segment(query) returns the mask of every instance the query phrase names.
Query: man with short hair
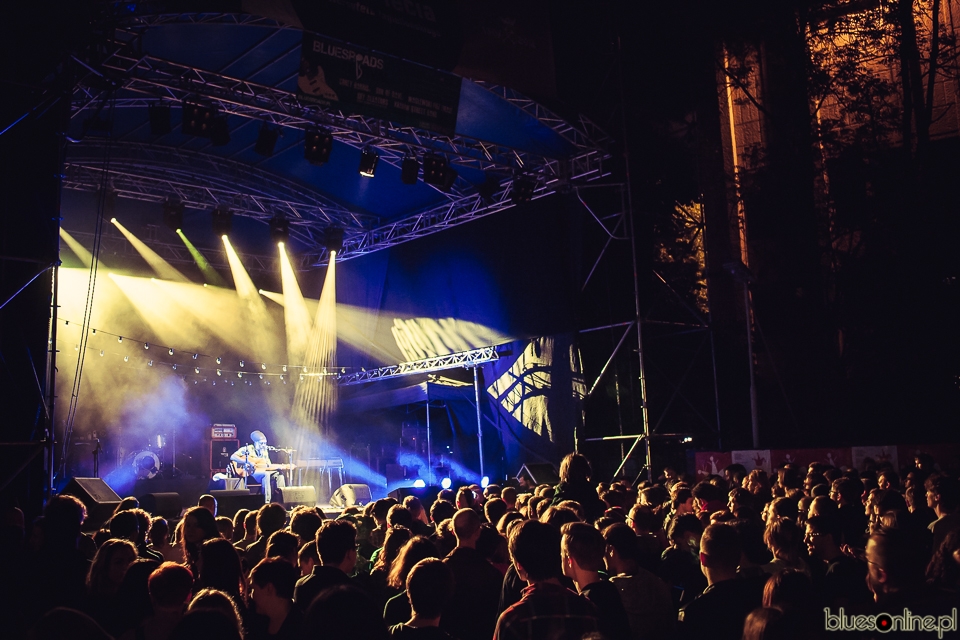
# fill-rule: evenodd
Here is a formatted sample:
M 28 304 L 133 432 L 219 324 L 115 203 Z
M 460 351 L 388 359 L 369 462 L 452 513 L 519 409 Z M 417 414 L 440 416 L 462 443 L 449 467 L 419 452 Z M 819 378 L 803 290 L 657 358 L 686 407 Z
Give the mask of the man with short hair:
M 702 572 L 706 577 L 708 585 L 702 594 L 684 606 L 679 613 L 678 637 L 691 640 L 705 638 L 721 640 L 740 640 L 747 615 L 762 604 L 762 593 L 753 581 L 739 579 L 737 573 L 742 551 L 738 533 L 732 526 L 725 524 L 715 524 L 706 528 L 701 538 L 699 558 Z
M 516 488 L 511 486 L 503 488 L 501 492 L 500 497 L 506 504 L 509 511 L 517 510 L 517 504 L 518 493 Z
M 278 558 L 268 558 L 263 560 L 254 567 L 250 575 L 250 599 L 256 612 L 262 616 L 260 624 L 255 626 L 247 636 L 248 640 L 298 640 L 303 614 L 294 604 L 293 598 L 298 576 L 298 570 L 288 562 Z
M 444 629 L 459 640 L 488 640 L 493 633 L 496 623 L 501 587 L 503 580 L 502 574 L 475 549 L 481 533 L 481 521 L 479 515 L 472 508 L 462 508 L 453 516 L 453 528 L 458 545 L 442 560 L 450 569 L 454 578 L 454 596 L 444 613 L 442 624 Z M 462 605 L 466 602 L 472 602 L 469 608 Z
M 804 539 L 811 561 L 814 589 L 823 604 L 835 608 L 862 605 L 869 602 L 871 595 L 866 586 L 867 569 L 864 564 L 842 553 L 840 549 L 841 530 L 838 518 L 834 512 L 826 512 L 830 515 L 813 516 L 806 521 L 806 533 Z
M 199 497 L 198 506 L 207 509 L 215 518 L 217 515 L 217 510 L 218 506 L 215 497 L 209 494 L 205 494 Z
M 859 479 L 844 477 L 834 480 L 831 486 L 830 498 L 838 504 L 837 514 L 840 520 L 842 542 L 853 547 L 862 548 L 868 522 L 861 499 L 863 492 L 863 483 Z
M 579 593 L 595 605 L 598 611 L 601 632 L 611 640 L 627 640 L 631 635 L 629 621 L 618 590 L 610 581 L 600 576 L 599 571 L 604 568 L 604 559 L 606 543 L 602 534 L 595 528 L 583 522 L 563 524 L 561 546 L 561 559 L 563 574 L 573 581 Z
M 912 615 L 942 615 L 956 606 L 956 595 L 927 584 L 924 579 L 925 554 L 915 535 L 908 531 L 897 529 L 886 529 L 870 536 L 865 549 L 865 557 L 867 564 L 867 585 L 874 596 L 876 613 L 885 612 L 901 612 L 908 608 Z
M 454 579 L 453 574 L 445 562 L 435 558 L 427 558 L 416 563 L 408 575 L 405 585 L 412 615 L 409 621 L 390 627 L 391 637 L 406 640 L 453 640 L 453 636 L 439 628 L 442 613 L 452 599 L 454 591 Z
M 252 567 L 265 557 L 268 540 L 273 533 L 282 529 L 286 521 L 286 512 L 282 505 L 274 503 L 264 505 L 260 508 L 257 516 L 256 525 L 259 535 L 257 541 L 249 545 L 244 552 L 244 557 L 248 567 Z
M 299 579 L 296 584 L 294 596 L 295 605 L 304 612 L 318 594 L 329 587 L 349 583 L 357 560 L 356 526 L 346 518 L 332 521 L 326 521 L 316 534 L 316 545 L 319 563 L 308 576 Z
M 554 526 L 534 520 L 525 520 L 511 530 L 508 546 L 511 558 L 521 579 L 527 583 L 520 600 L 508 608 L 500 615 L 493 638 L 497 640 L 539 640 L 543 638 L 554 640 L 579 640 L 586 634 L 599 632 L 596 607 L 585 598 L 563 587 L 559 580 L 560 533 Z
M 939 549 L 943 541 L 950 532 L 960 528 L 960 483 L 954 478 L 943 475 L 932 475 L 925 482 L 927 505 L 933 510 L 938 518 L 927 527 L 933 535 L 933 548 L 934 553 Z
M 147 587 L 153 612 L 151 616 L 140 622 L 137 627 L 127 632 L 121 639 L 133 638 L 147 640 L 166 640 L 181 619 L 191 596 L 194 578 L 190 570 L 179 564 L 172 562 L 163 562 L 148 578 Z
M 628 525 L 620 523 L 608 526 L 602 533 L 606 546 L 604 559 L 610 579 L 619 592 L 634 637 L 646 640 L 664 640 L 672 636 L 677 616 L 668 587 L 660 578 L 640 565 L 641 551 L 638 544 L 638 538 Z

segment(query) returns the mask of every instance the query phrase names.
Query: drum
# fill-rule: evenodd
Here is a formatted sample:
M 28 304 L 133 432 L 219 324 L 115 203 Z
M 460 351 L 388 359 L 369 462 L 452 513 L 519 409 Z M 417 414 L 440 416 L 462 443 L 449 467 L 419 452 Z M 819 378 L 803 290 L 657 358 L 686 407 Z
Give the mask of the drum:
M 132 463 L 137 480 L 151 479 L 155 477 L 159 474 L 161 465 L 159 458 L 153 451 L 148 450 L 144 450 L 134 454 Z

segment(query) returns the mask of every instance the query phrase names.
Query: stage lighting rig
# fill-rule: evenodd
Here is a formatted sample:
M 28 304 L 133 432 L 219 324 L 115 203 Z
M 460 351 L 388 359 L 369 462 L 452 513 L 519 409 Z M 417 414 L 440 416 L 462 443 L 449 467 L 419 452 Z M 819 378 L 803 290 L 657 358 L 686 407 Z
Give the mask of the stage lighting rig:
M 226 205 L 221 205 L 212 210 L 212 229 L 215 235 L 219 237 L 226 236 L 231 232 L 232 226 L 232 213 Z
M 176 233 L 182 229 L 184 209 L 184 203 L 168 200 L 163 203 L 163 220 L 165 225 Z
M 416 156 L 411 155 L 403 158 L 401 165 L 401 180 L 403 184 L 413 185 L 417 183 L 420 169 L 420 165 Z
M 223 115 L 215 117 L 210 131 L 211 144 L 215 147 L 220 147 L 229 144 L 230 140 L 230 136 L 228 120 L 226 115 Z
M 337 227 L 328 227 L 323 234 L 323 243 L 328 252 L 333 253 L 338 253 L 342 251 L 343 247 L 344 229 Z
M 424 156 L 423 165 L 423 181 L 428 184 L 439 187 L 442 191 L 449 191 L 452 187 L 458 176 L 457 172 L 450 166 L 447 160 L 444 156 L 433 154 L 428 154 Z
M 283 215 L 278 215 L 271 219 L 269 223 L 271 239 L 275 243 L 287 243 L 289 236 L 289 222 Z
M 379 160 L 379 155 L 372 149 L 366 148 L 361 151 L 361 156 L 358 170 L 361 176 L 369 178 L 373 178 L 375 174 L 377 164 Z
M 161 103 L 148 106 L 148 111 L 150 126 L 150 131 L 152 135 L 160 136 L 170 133 L 171 129 L 171 110 L 169 106 Z
M 514 177 L 511 192 L 511 200 L 514 204 L 518 204 L 528 202 L 532 199 L 537 186 L 537 180 L 536 176 L 517 172 Z
M 266 157 L 272 156 L 279 136 L 279 130 L 269 126 L 265 121 L 260 127 L 257 140 L 254 149 L 257 154 Z
M 182 103 L 182 111 L 181 132 L 186 135 L 211 138 L 215 120 L 217 119 L 217 112 L 215 108 L 202 104 L 185 100 Z
M 333 136 L 331 132 L 315 128 L 306 130 L 304 154 L 305 159 L 312 164 L 321 165 L 328 161 L 332 150 L 333 140 Z

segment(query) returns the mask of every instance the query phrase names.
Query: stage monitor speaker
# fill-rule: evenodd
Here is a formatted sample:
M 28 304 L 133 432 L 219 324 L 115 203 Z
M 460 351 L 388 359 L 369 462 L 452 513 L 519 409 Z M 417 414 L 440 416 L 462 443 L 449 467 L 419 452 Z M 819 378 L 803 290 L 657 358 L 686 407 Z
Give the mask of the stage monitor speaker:
M 412 495 L 417 497 L 428 514 L 432 505 L 436 500 L 437 496 L 441 489 L 441 486 L 427 486 L 418 488 L 414 487 L 404 487 L 398 488 L 390 492 L 388 496 L 395 499 L 400 503 L 408 496 Z
M 344 484 L 336 490 L 330 500 L 330 505 L 339 508 L 344 508 L 354 506 L 362 506 L 368 504 L 372 501 L 372 497 L 369 486 L 365 484 Z
M 317 504 L 317 492 L 315 486 L 287 486 L 278 489 L 278 498 L 285 508 L 289 509 L 295 506 L 303 505 L 314 508 Z
M 264 500 L 262 495 L 254 494 L 247 490 L 214 490 L 209 493 L 217 500 L 217 514 L 231 518 L 241 509 L 257 510 L 264 505 Z
M 73 496 L 81 500 L 87 509 L 87 519 L 83 527 L 88 530 L 96 530 L 112 516 L 113 512 L 122 500 L 101 478 L 72 478 L 60 493 Z
M 138 498 L 140 507 L 152 515 L 162 517 L 168 519 L 175 519 L 180 517 L 183 509 L 181 495 L 176 492 L 156 492 L 146 494 Z
M 553 465 L 546 463 L 527 463 L 522 466 L 515 477 L 519 480 L 528 480 L 534 485 L 544 484 L 555 485 L 559 483 L 559 477 Z

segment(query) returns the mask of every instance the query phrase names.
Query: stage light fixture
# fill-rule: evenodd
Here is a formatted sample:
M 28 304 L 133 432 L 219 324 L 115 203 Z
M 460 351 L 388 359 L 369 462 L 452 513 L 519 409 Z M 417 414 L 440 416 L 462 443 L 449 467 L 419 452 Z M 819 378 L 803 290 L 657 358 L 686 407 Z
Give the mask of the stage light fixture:
M 441 488 L 447 490 L 445 489 L 450 489 L 452 485 L 452 480 L 448 477 L 444 477 L 441 481 Z
M 264 157 L 268 157 L 273 155 L 276 144 L 279 134 L 279 130 L 272 127 L 264 122 L 260 127 L 257 140 L 254 149 L 255 153 Z
M 216 360 L 216 364 L 218 364 L 218 365 L 222 363 L 222 359 L 221 357 L 217 357 Z
M 379 159 L 379 155 L 372 149 L 362 149 L 361 154 L 358 171 L 361 176 L 369 178 L 373 178 L 375 174 L 376 169 Z
M 417 183 L 420 169 L 420 165 L 416 156 L 408 156 L 403 159 L 401 165 L 401 180 L 403 184 L 412 185 Z
M 329 227 L 324 231 L 322 243 L 329 253 L 339 253 L 343 250 L 344 229 L 337 227 Z
M 537 182 L 536 176 L 528 174 L 518 173 L 514 177 L 511 192 L 511 201 L 515 204 L 529 202 L 532 198 L 536 189 Z
M 226 146 L 230 141 L 229 123 L 226 115 L 225 115 L 215 117 L 211 130 L 211 142 L 214 147 Z
M 169 348 L 168 351 L 168 355 L 173 356 L 174 354 L 174 350 L 173 348 Z
M 144 344 L 144 348 L 145 350 L 149 350 L 149 343 L 145 342 Z
M 424 480 L 419 478 L 415 480 L 413 484 L 413 488 L 425 488 L 426 484 Z
M 225 205 L 221 205 L 212 210 L 212 229 L 215 235 L 223 237 L 230 234 L 232 227 L 232 212 Z
M 153 365 L 153 360 L 149 360 L 148 362 L 148 366 L 152 367 Z
M 171 111 L 170 107 L 161 103 L 148 106 L 148 112 L 151 134 L 157 136 L 168 134 L 171 130 Z
M 485 489 L 489 486 L 490 482 L 490 480 L 488 476 L 483 476 L 481 479 L 480 484 L 481 488 Z
M 283 215 L 276 215 L 271 219 L 269 223 L 271 239 L 274 243 L 281 244 L 285 244 L 289 238 L 289 222 Z
M 239 366 L 242 368 L 243 368 L 245 364 L 244 360 L 240 360 L 239 362 Z
M 173 231 L 177 232 L 181 230 L 183 222 L 184 206 L 183 202 L 177 202 L 168 200 L 163 203 L 163 221 L 166 226 Z
M 129 356 L 124 356 L 124 362 L 129 362 Z
M 432 154 L 425 154 L 423 161 L 423 182 L 436 186 L 442 186 L 444 179 L 444 173 L 448 166 L 447 159 L 443 156 Z
M 304 154 L 304 158 L 312 164 L 321 165 L 329 161 L 333 143 L 333 135 L 328 131 L 314 128 L 306 130 Z
M 181 132 L 186 135 L 208 138 L 211 138 L 214 122 L 217 117 L 217 111 L 212 107 L 195 102 L 185 101 L 182 102 L 182 111 Z

